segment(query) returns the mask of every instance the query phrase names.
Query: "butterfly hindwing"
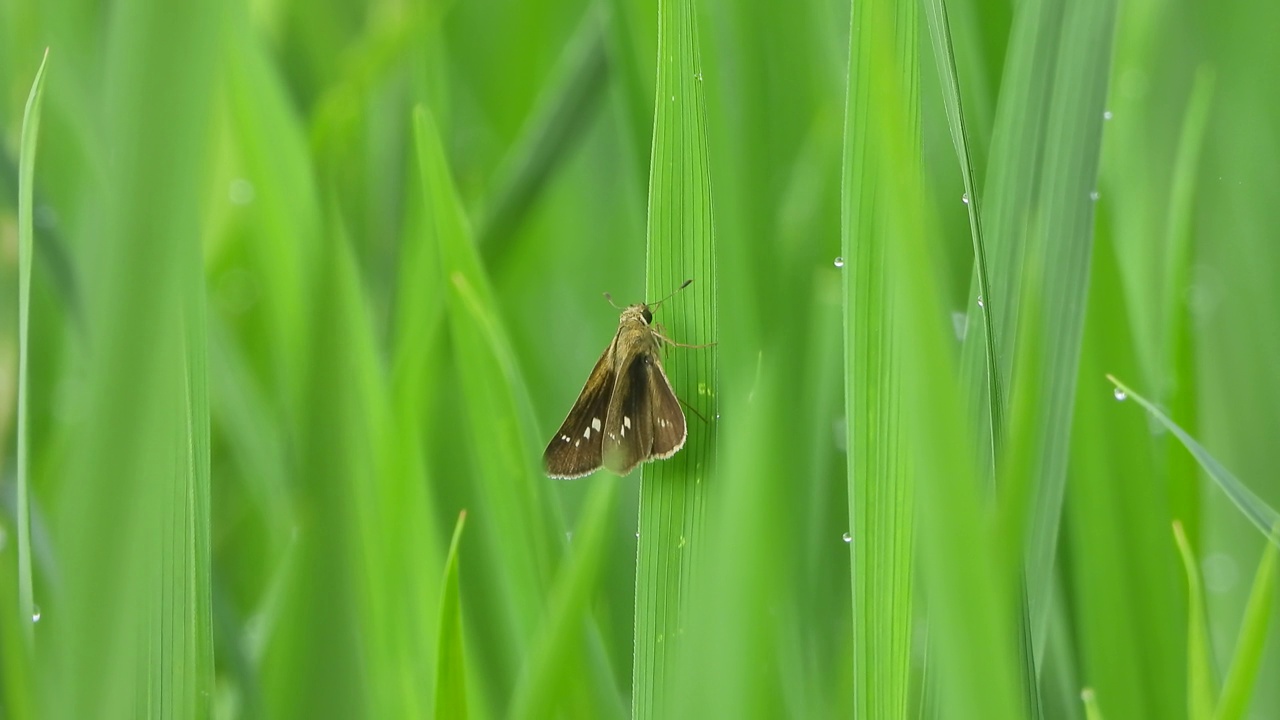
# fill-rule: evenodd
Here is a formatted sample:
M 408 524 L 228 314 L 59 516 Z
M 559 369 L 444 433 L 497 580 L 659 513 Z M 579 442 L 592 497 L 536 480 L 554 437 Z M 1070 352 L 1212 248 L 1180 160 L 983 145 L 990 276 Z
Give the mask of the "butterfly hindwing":
M 613 346 L 611 345 L 597 362 L 577 400 L 560 428 L 550 441 L 544 453 L 543 462 L 546 473 L 552 478 L 575 478 L 589 474 L 601 467 L 603 431 L 615 385 L 613 366 Z
M 660 363 L 655 360 L 652 366 L 653 379 L 650 384 L 653 425 L 653 440 L 650 459 L 665 459 L 670 457 L 682 448 L 686 441 L 687 429 L 684 413 Z

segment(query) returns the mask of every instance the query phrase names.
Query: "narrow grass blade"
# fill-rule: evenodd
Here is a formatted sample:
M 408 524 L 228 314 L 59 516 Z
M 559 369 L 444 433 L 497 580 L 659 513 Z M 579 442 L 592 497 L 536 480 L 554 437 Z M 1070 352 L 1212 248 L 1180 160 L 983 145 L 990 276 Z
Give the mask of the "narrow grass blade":
M 1116 386 L 1116 397 L 1121 400 L 1131 398 L 1144 408 L 1161 424 L 1177 437 L 1207 473 L 1245 516 L 1275 544 L 1280 545 L 1280 538 L 1273 534 L 1273 530 L 1280 522 L 1280 515 L 1214 458 L 1208 451 L 1156 406 L 1113 376 L 1106 376 Z
M 546 599 L 561 554 L 559 513 L 550 496 L 549 481 L 533 468 L 539 453 L 532 435 L 535 424 L 521 372 L 497 310 L 495 298 L 461 207 L 436 126 L 429 113 L 419 107 L 414 116 L 419 163 L 447 290 L 447 318 L 452 336 L 460 389 L 466 402 L 463 413 L 473 449 L 475 505 L 468 505 L 490 570 L 480 581 L 480 613 L 487 613 L 483 625 L 473 626 L 492 656 L 485 661 L 499 663 L 504 670 L 490 680 L 500 689 L 515 685 L 517 664 L 528 652 L 546 608 Z M 582 702 L 599 687 L 607 687 L 611 671 L 605 662 L 585 662 L 583 681 L 570 687 L 568 703 Z M 588 643 L 598 642 L 597 628 L 588 623 Z M 506 688 L 497 696 L 510 698 Z
M 913 591 L 915 519 L 914 490 L 905 438 L 904 357 L 898 334 L 902 324 L 914 321 L 899 309 L 894 236 L 903 229 L 893 225 L 894 199 L 883 188 L 895 171 L 893 162 L 920 163 L 919 73 L 916 42 L 918 17 L 915 3 L 887 1 L 853 2 L 843 158 L 842 256 L 845 260 L 845 409 L 847 421 L 847 471 L 852 575 L 854 716 L 900 718 L 908 714 L 914 605 Z M 901 126 L 878 121 L 890 103 Z M 904 149 L 904 156 L 894 158 L 880 148 L 890 145 Z
M 18 597 L 19 621 L 28 651 L 33 650 L 34 634 L 32 617 L 34 613 L 29 496 L 29 382 L 31 278 L 34 243 L 33 208 L 35 166 L 45 74 L 48 58 L 47 49 L 32 85 L 24 111 L 19 165 L 18 234 L 19 295 L 18 300 L 19 326 L 19 362 L 17 426 L 17 505 Z
M 694 283 L 661 306 L 657 318 L 668 336 L 683 343 L 700 344 L 717 340 L 717 277 L 704 89 L 694 0 L 660 0 L 658 7 L 658 50 L 656 104 L 650 167 L 646 265 L 648 298 L 663 298 L 691 278 Z M 713 470 L 715 425 L 718 403 L 717 348 L 676 349 L 665 356 L 665 371 L 678 397 L 688 405 L 688 437 L 684 448 L 669 460 L 648 464 L 641 468 L 639 538 L 637 554 L 632 716 L 638 720 L 669 715 L 669 686 L 688 612 L 687 601 L 704 537 L 706 495 Z
M 1189 720 L 1210 720 L 1213 716 L 1215 701 L 1214 679 L 1211 662 L 1211 649 L 1203 589 L 1197 561 L 1180 523 L 1175 521 L 1173 525 L 1175 540 L 1184 565 L 1187 578 L 1188 596 L 1188 642 L 1187 653 L 1188 671 L 1187 694 L 1187 709 Z
M 28 407 L 31 388 L 29 377 L 30 349 L 31 281 L 34 246 L 33 214 L 35 163 L 48 50 L 46 50 L 30 90 L 23 117 L 18 179 L 18 362 L 16 440 L 16 500 L 14 510 L 16 517 L 16 584 L 5 588 L 0 606 L 6 615 L 0 625 L 5 636 L 0 643 L 0 655 L 3 659 L 3 691 L 7 709 L 14 717 L 35 716 L 35 699 L 31 682 L 35 655 L 34 628 L 38 612 L 34 600 L 30 484 L 30 423 Z M 6 573 L 13 566 L 7 561 L 1 566 Z
M 1217 710 L 1215 720 L 1238 720 L 1244 718 L 1258 678 L 1258 673 L 1262 663 L 1263 650 L 1274 611 L 1273 601 L 1275 594 L 1275 573 L 1279 544 L 1274 542 L 1266 544 L 1258 567 L 1237 640 L 1234 655 L 1224 683 Z M 1273 530 L 1273 537 L 1278 533 Z
M 464 720 L 468 717 L 467 698 L 466 662 L 458 576 L 458 553 L 466 518 L 466 511 L 462 511 L 458 517 L 446 559 L 441 593 L 437 639 L 436 666 L 434 693 L 434 717 L 440 720 Z
M 942 86 L 944 106 L 952 139 L 957 155 L 965 191 L 965 200 L 969 221 L 977 286 L 979 297 L 995 297 L 991 288 L 986 246 L 983 235 L 981 205 L 982 197 L 975 173 L 951 34 L 951 28 L 945 0 L 926 0 L 924 7 Z M 982 313 L 987 393 L 987 411 L 992 458 L 1000 457 L 999 443 L 1003 438 L 1003 422 L 1004 404 L 998 356 L 999 341 L 992 319 L 992 313 Z

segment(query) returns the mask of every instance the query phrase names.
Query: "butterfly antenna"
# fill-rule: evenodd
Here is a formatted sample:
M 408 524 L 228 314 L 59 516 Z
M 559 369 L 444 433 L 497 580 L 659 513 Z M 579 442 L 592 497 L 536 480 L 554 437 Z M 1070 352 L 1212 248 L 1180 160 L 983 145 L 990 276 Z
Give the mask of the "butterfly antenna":
M 650 308 L 655 308 L 685 288 L 693 282 L 693 279 L 688 279 L 675 290 L 670 293 L 669 295 L 654 303 L 650 303 L 648 304 Z
M 619 307 L 614 301 L 610 293 L 608 292 L 604 292 L 603 295 L 605 299 L 609 302 L 611 306 L 618 310 L 622 310 L 624 308 Z

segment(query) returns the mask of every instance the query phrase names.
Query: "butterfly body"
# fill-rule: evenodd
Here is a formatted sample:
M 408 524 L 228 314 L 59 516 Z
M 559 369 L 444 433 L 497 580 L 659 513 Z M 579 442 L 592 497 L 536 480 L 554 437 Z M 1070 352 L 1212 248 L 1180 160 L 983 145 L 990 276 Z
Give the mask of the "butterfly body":
M 627 475 L 642 462 L 670 457 L 683 447 L 687 434 L 685 416 L 665 374 L 661 361 L 661 338 L 652 327 L 652 313 L 648 304 L 634 304 L 622 310 L 616 334 L 594 368 L 569 414 L 546 448 L 543 459 L 547 475 L 556 478 L 577 478 L 603 467 L 618 475 Z

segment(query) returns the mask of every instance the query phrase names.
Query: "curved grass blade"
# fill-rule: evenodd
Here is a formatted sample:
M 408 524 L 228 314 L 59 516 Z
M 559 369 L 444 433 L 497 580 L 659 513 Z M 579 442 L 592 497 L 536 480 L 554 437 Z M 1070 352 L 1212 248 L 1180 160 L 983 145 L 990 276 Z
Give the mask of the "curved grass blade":
M 19 623 L 23 629 L 22 636 L 26 642 L 28 651 L 32 651 L 34 642 L 33 617 L 34 613 L 29 496 L 29 421 L 28 417 L 29 385 L 29 362 L 31 282 L 34 229 L 33 216 L 34 175 L 45 74 L 49 53 L 46 49 L 30 91 L 24 111 L 19 166 L 18 237 L 19 293 L 18 301 L 19 323 L 19 362 L 17 432 L 17 526 Z
M 466 518 L 466 510 L 459 513 L 447 555 L 442 586 L 437 641 L 436 666 L 434 697 L 434 717 L 438 719 L 464 720 L 468 717 L 464 641 L 458 581 L 458 553 Z
M 1175 540 L 1186 571 L 1188 590 L 1187 703 L 1187 709 L 1189 720 L 1209 720 L 1213 717 L 1214 699 L 1214 683 L 1211 662 L 1211 647 L 1207 622 L 1207 614 L 1201 578 L 1194 552 L 1189 543 L 1180 522 L 1175 521 L 1173 525 Z
M 701 59 L 693 0 L 660 0 L 658 4 L 658 50 L 656 104 L 650 165 L 646 263 L 647 297 L 662 298 L 691 277 L 693 284 L 662 305 L 659 316 L 668 336 L 690 345 L 713 342 L 717 335 L 716 259 Z M 704 539 L 707 484 L 712 472 L 718 385 L 716 346 L 703 349 L 675 348 L 664 357 L 665 370 L 678 398 L 688 405 L 688 437 L 684 448 L 671 459 L 644 465 L 640 477 L 640 510 L 636 581 L 632 715 L 638 720 L 669 715 L 669 687 L 686 620 L 691 582 Z
M 991 289 L 986 247 L 983 236 L 981 207 L 982 195 L 977 184 L 963 105 L 946 4 L 944 0 L 925 0 L 924 5 L 943 91 L 943 99 L 953 144 L 957 154 L 964 186 L 974 257 L 974 261 L 979 297 L 991 298 L 996 296 Z M 992 458 L 1000 458 L 1000 443 L 1003 436 L 1003 421 L 1004 405 L 998 359 L 999 340 L 990 313 L 982 312 L 984 344 L 986 358 L 987 408 Z
M 1178 438 L 1208 474 L 1246 517 L 1275 544 L 1280 545 L 1280 536 L 1273 534 L 1273 530 L 1280 522 L 1280 515 L 1222 465 L 1199 443 L 1152 403 L 1108 373 L 1107 377 L 1117 388 L 1117 400 L 1131 398 L 1149 412 L 1159 422 Z

